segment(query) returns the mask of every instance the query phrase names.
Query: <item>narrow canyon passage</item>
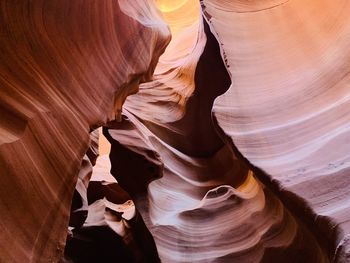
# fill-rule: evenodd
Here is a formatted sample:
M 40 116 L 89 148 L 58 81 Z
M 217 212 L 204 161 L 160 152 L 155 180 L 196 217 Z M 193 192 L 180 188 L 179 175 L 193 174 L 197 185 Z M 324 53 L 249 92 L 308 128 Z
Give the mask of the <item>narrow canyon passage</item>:
M 165 262 L 286 263 L 350 263 L 350 151 L 350 85 L 350 2 L 345 0 L 190 0 L 1 0 L 0 8 L 0 263 L 24 262 L 98 263 L 102 262 L 149 263 Z
M 236 158 L 231 147 L 219 136 L 212 119 L 212 109 L 215 98 L 226 92 L 230 85 L 231 81 L 222 59 L 219 46 L 208 26 L 197 12 L 198 20 L 182 29 L 177 28 L 176 34 L 157 65 L 153 82 L 141 84 L 139 92 L 126 100 L 123 110 L 124 118 L 121 123 L 115 123 L 103 131 L 111 144 L 111 172 L 117 179 L 120 185 L 132 195 L 136 204 L 155 240 L 160 258 L 164 262 L 326 262 L 329 261 L 314 237 L 298 219 L 294 218 L 273 193 L 263 186 L 242 161 Z M 190 43 L 182 57 L 178 55 L 173 43 L 180 43 L 185 46 L 186 41 Z M 186 23 L 179 17 L 192 1 L 179 8 L 170 8 L 179 21 Z M 178 23 L 177 20 L 170 20 L 170 28 Z M 174 101 L 174 104 L 160 103 L 164 100 Z M 192 4 L 199 9 L 199 3 L 193 0 Z

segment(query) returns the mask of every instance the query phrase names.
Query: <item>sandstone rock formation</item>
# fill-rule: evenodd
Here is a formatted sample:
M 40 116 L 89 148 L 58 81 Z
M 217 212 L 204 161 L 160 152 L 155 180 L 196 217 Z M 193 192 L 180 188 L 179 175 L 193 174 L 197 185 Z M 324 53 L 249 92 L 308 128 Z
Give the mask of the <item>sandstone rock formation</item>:
M 154 6 L 145 1 L 137 1 L 138 5 L 134 6 L 127 1 L 115 1 L 55 0 L 49 1 L 5 0 L 0 3 L 0 144 L 0 211 L 1 217 L 0 262 L 56 262 L 62 255 L 66 237 L 71 200 L 81 162 L 88 147 L 90 131 L 114 118 L 126 96 L 131 92 L 135 92 L 134 83 L 149 80 L 159 57 L 169 40 L 170 36 L 167 28 Z
M 0 211 L 1 215 L 0 262 L 158 262 L 274 262 L 295 263 L 350 262 L 350 205 L 348 101 L 349 92 L 348 75 L 350 59 L 350 3 L 346 0 L 269 0 L 265 1 L 215 0 L 90 0 L 3 0 L 0 4 Z M 98 158 L 97 129 L 104 125 L 104 133 L 111 144 L 109 160 L 104 156 Z
M 329 262 L 325 254 L 315 238 L 297 218 L 293 217 L 273 193 L 264 187 L 247 167 L 235 157 L 230 144 L 220 134 L 212 119 L 211 110 L 215 98 L 225 92 L 231 83 L 221 58 L 219 45 L 206 24 L 198 16 L 198 20 L 178 29 L 169 46 L 161 57 L 155 72 L 154 81 L 140 85 L 140 91 L 126 100 L 123 110 L 125 117 L 122 123 L 114 125 L 104 132 L 112 144 L 111 156 L 112 172 L 120 183 L 133 197 L 155 240 L 161 260 L 165 262 L 283 262 Z M 180 14 L 183 8 L 189 10 L 190 0 L 184 5 L 172 11 Z M 174 51 L 174 43 L 181 43 L 181 53 Z M 144 183 L 142 187 L 133 184 L 136 180 Z M 193 1 L 194 5 L 199 11 L 199 4 Z
M 141 216 L 136 210 L 133 202 L 128 194 L 119 185 L 109 172 L 110 167 L 109 160 L 107 155 L 102 155 L 97 159 L 97 163 L 92 169 L 92 176 L 85 195 L 82 195 L 83 199 L 87 205 L 79 209 L 80 212 L 85 209 L 88 211 L 87 216 L 84 220 L 82 225 L 77 225 L 70 227 L 65 249 L 64 262 L 118 262 L 149 262 L 151 263 L 160 262 L 153 238 L 146 227 Z
M 265 173 L 266 179 L 301 217 L 313 227 L 326 249 L 330 260 L 337 262 L 346 262 L 350 261 L 349 224 L 350 215 L 349 144 L 349 105 L 350 29 L 350 2 L 325 0 L 317 1 L 229 1 L 203 0 L 204 12 L 221 45 L 227 68 L 232 79 L 232 85 L 228 91 L 215 102 L 214 111 L 220 125 L 226 134 L 230 136 L 241 153 L 255 166 L 259 168 Z

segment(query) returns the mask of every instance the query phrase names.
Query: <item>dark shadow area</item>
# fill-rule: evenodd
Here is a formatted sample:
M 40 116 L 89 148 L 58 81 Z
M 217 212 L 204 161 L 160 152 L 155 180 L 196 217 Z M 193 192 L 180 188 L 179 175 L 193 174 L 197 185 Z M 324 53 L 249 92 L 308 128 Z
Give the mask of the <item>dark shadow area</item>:
M 122 238 L 107 225 L 86 227 L 82 226 L 86 218 L 86 215 L 83 222 L 68 235 L 65 250 L 65 258 L 61 262 L 88 263 L 112 262 L 133 263 L 153 263 L 160 262 L 155 244 L 152 236 L 148 230 L 140 214 L 136 210 L 136 215 L 131 219 L 126 221 L 128 225 L 128 234 Z M 111 183 L 107 184 L 97 181 L 90 181 L 87 194 L 89 205 L 104 198 L 115 204 L 122 204 L 131 199 L 127 192 L 122 189 L 117 183 Z M 118 217 L 118 220 L 124 220 L 121 213 L 115 212 L 109 209 Z M 78 206 L 80 195 L 75 201 Z

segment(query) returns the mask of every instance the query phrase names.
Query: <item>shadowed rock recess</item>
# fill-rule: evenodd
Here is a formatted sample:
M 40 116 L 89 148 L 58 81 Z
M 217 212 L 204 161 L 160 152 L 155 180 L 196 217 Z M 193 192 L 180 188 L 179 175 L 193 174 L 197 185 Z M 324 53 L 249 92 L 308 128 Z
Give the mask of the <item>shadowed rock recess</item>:
M 343 0 L 102 0 L 1 0 L 0 8 L 0 262 L 77 262 L 131 262 L 320 263 L 350 263 L 350 1 Z

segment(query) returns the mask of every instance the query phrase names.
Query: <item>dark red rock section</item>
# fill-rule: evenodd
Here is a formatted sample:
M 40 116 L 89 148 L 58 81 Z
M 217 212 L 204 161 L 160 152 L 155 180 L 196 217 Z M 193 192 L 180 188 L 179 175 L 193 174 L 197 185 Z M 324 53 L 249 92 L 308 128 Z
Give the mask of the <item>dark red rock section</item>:
M 169 33 L 158 17 L 154 17 L 152 27 L 143 24 L 141 19 L 132 18 L 121 11 L 117 0 L 97 1 L 73 0 L 3 0 L 0 4 L 0 171 L 0 209 L 1 213 L 0 226 L 0 262 L 56 262 L 62 254 L 65 243 L 70 207 L 80 165 L 88 147 L 90 130 L 114 118 L 126 96 L 135 91 L 133 82 L 149 79 L 160 55 L 169 41 Z M 134 12 L 144 11 L 149 13 L 153 6 L 142 4 Z
M 70 236 L 68 236 L 65 251 L 65 261 L 79 263 L 111 262 L 136 263 L 153 263 L 160 262 L 154 242 L 152 237 L 144 223 L 140 214 L 136 211 L 136 215 L 130 220 L 126 220 L 129 226 L 130 232 L 126 237 L 122 237 L 115 232 L 108 226 L 95 226 L 75 228 Z M 89 185 L 87 194 L 89 205 L 93 204 L 94 202 L 104 198 L 115 204 L 122 204 L 130 200 L 130 196 L 116 183 L 110 184 L 103 184 L 102 182 L 92 181 Z M 118 217 L 122 220 L 121 213 Z

